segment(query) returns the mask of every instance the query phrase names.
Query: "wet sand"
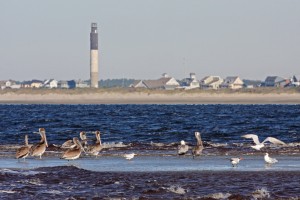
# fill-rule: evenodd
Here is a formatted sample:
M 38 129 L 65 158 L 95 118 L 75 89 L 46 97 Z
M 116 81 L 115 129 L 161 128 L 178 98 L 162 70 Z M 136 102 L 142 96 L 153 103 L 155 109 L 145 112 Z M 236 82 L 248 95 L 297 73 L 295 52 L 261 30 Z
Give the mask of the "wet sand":
M 43 94 L 26 94 L 8 93 L 0 94 L 0 103 L 5 104 L 300 104 L 300 93 L 290 93 L 292 94 L 284 93 L 261 94 L 249 93 L 218 93 L 214 94 L 208 93 L 188 93 L 184 92 L 168 93 L 156 93 L 134 92 L 129 92 L 125 93 L 119 92 L 104 92 L 100 93 L 72 94 L 55 93 Z

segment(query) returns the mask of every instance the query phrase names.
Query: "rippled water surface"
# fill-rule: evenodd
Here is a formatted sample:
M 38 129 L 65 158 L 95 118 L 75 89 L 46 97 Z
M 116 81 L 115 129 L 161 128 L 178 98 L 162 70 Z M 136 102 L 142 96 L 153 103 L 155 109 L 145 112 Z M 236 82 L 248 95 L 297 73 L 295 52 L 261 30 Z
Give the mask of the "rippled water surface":
M 100 130 L 102 134 L 102 141 L 107 142 L 142 143 L 158 142 L 161 143 L 170 143 L 182 140 L 189 142 L 194 142 L 194 131 L 200 131 L 202 135 L 202 140 L 218 143 L 227 143 L 244 142 L 245 140 L 240 137 L 242 134 L 251 133 L 257 134 L 263 139 L 268 136 L 278 137 L 286 143 L 293 142 L 299 142 L 300 138 L 300 105 L 0 105 L 0 144 L 13 144 L 23 141 L 23 135 L 28 134 L 30 138 L 38 140 L 39 136 L 31 133 L 41 127 L 46 129 L 49 142 L 57 144 L 78 135 L 80 131 L 91 131 Z
M 0 105 L 0 199 L 7 199 L 169 199 L 300 199 L 300 105 Z M 95 139 L 94 130 L 101 130 L 101 137 L 104 147 L 97 159 L 83 153 L 79 159 L 74 161 L 68 161 L 59 159 L 64 150 L 59 147 L 63 142 L 74 137 L 79 137 L 79 131 L 86 131 L 89 144 L 93 143 Z M 23 161 L 14 159 L 16 149 L 24 143 L 24 135 L 28 134 L 30 144 L 37 143 L 40 139 L 39 134 L 33 134 L 41 127 L 45 127 L 49 146 L 41 160 L 30 157 Z M 194 131 L 200 131 L 204 145 L 203 155 L 193 160 L 190 152 L 181 157 L 177 155 L 177 146 L 180 140 L 185 140 L 191 148 L 195 145 Z M 252 140 L 241 138 L 241 134 L 256 133 L 261 140 L 269 136 L 276 137 L 288 145 L 278 147 L 269 144 L 259 152 L 251 148 Z M 265 152 L 269 152 L 271 156 L 277 158 L 279 162 L 270 166 L 264 163 L 263 156 Z M 228 159 L 234 156 L 243 156 L 244 160 L 234 169 Z M 124 160 L 123 154 L 135 151 L 138 155 L 131 161 Z

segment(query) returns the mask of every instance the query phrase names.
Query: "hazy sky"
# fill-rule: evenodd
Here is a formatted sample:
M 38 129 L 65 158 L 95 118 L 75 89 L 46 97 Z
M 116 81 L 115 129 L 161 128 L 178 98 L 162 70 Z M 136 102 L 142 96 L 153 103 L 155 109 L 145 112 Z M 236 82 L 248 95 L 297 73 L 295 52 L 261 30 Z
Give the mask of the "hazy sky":
M 186 77 L 193 71 L 199 79 L 207 75 L 219 75 L 223 77 L 237 75 L 243 78 L 264 80 L 267 75 L 277 75 L 287 78 L 295 74 L 300 74 L 300 0 L 108 0 L 104 1 L 98 0 L 43 0 L 0 0 L 0 80 L 12 79 L 17 80 L 24 80 L 54 78 L 59 80 L 82 79 L 89 79 L 89 37 L 91 21 L 98 23 L 100 60 L 99 79 L 125 78 L 144 79 L 157 79 L 165 72 L 178 79 Z

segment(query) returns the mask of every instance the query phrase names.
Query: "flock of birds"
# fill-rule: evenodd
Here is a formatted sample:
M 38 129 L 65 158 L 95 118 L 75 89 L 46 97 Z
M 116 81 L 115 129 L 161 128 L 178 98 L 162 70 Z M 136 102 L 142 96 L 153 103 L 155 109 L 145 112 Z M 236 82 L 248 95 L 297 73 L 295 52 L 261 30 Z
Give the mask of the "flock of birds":
M 253 134 L 245 134 L 247 135 L 242 135 L 242 137 L 248 139 L 252 139 L 255 145 L 254 145 L 250 147 L 256 150 L 261 150 L 261 148 L 265 147 L 265 142 L 269 142 L 275 145 L 287 145 L 284 142 L 273 137 L 268 137 L 262 142 L 260 142 L 257 135 Z M 199 156 L 201 155 L 204 148 L 200 133 L 199 132 L 195 132 L 195 136 L 197 143 L 196 145 L 192 150 L 193 159 L 195 156 Z M 181 140 L 180 144 L 178 147 L 178 155 L 184 155 L 189 151 L 189 147 L 185 142 L 184 140 Z M 271 158 L 268 153 L 265 153 L 264 159 L 267 164 L 273 164 L 277 162 L 279 161 L 275 158 Z M 233 167 L 236 167 L 243 158 L 241 157 L 234 157 L 236 158 L 231 158 L 229 159 Z
M 101 141 L 100 135 L 100 131 L 95 131 L 96 138 L 96 142 L 92 145 L 88 145 L 87 140 L 86 133 L 84 132 L 80 132 L 80 137 L 81 141 L 76 137 L 63 143 L 59 148 L 66 149 L 63 153 L 61 157 L 61 159 L 72 160 L 78 159 L 80 156 L 82 152 L 84 152 L 89 155 L 95 156 L 97 157 L 99 153 L 103 148 Z M 38 144 L 30 145 L 28 143 L 28 137 L 29 136 L 25 135 L 25 145 L 17 149 L 16 156 L 17 159 L 23 158 L 24 159 L 30 155 L 31 156 L 39 156 L 41 160 L 43 154 L 45 153 L 46 149 L 48 146 L 45 129 L 44 128 L 40 128 L 38 133 L 40 134 L 41 138 L 40 142 L 36 143 Z M 133 158 L 135 154 L 133 153 L 131 154 L 126 154 L 123 156 L 127 159 L 131 159 Z
M 61 157 L 63 159 L 70 160 L 74 160 L 79 158 L 82 152 L 84 152 L 89 155 L 98 156 L 100 151 L 103 149 L 100 136 L 100 131 L 95 131 L 96 138 L 96 142 L 92 145 L 88 145 L 86 134 L 85 132 L 80 132 L 80 140 L 76 137 L 63 143 L 59 148 L 66 149 L 63 153 Z M 24 159 L 29 156 L 36 156 L 41 158 L 45 152 L 48 145 L 46 136 L 46 132 L 44 128 L 39 128 L 39 132 L 34 132 L 40 134 L 41 138 L 40 142 L 36 144 L 32 145 L 28 145 L 28 137 L 29 136 L 25 135 L 25 145 L 17 149 L 16 156 L 17 159 L 23 158 Z M 273 137 L 268 137 L 262 142 L 260 142 L 257 135 L 253 134 L 246 134 L 241 137 L 248 139 L 252 139 L 255 145 L 251 146 L 254 150 L 259 150 L 264 147 L 266 142 L 272 143 L 276 145 L 287 145 L 283 142 Z M 192 150 L 192 154 L 193 158 L 201 155 L 204 148 L 200 133 L 195 131 L 196 145 Z M 185 155 L 189 150 L 189 146 L 182 139 L 178 148 L 178 155 Z M 264 157 L 264 159 L 267 164 L 273 164 L 278 162 L 275 158 L 271 158 L 267 152 Z M 230 161 L 233 167 L 236 167 L 243 158 L 239 157 L 237 158 L 230 158 Z M 134 152 L 129 154 L 124 154 L 125 159 L 132 160 L 136 154 Z

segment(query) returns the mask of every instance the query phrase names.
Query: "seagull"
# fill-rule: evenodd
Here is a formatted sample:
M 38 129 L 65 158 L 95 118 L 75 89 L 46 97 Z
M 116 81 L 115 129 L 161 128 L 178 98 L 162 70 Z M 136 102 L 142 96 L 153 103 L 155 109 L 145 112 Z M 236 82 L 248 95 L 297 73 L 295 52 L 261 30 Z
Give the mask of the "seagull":
M 71 148 L 64 152 L 61 158 L 64 159 L 70 160 L 74 160 L 80 157 L 82 151 L 85 151 L 78 138 L 74 137 L 73 140 L 74 145 L 75 143 L 75 147 Z
M 95 155 L 97 157 L 99 153 L 103 148 L 101 141 L 100 135 L 100 131 L 96 131 L 95 134 L 96 134 L 96 138 L 97 140 L 95 144 L 93 145 L 88 146 L 87 151 L 88 154 Z
M 242 157 L 238 158 L 230 158 L 230 161 L 233 167 L 237 167 L 238 163 L 239 165 L 240 160 L 244 160 L 243 159 Z
M 195 135 L 197 142 L 196 146 L 193 148 L 192 152 L 193 158 L 196 156 L 200 156 L 200 155 L 202 152 L 204 148 L 203 145 L 201 138 L 200 132 L 195 132 Z
M 274 158 L 269 157 L 269 155 L 267 152 L 264 157 L 265 162 L 268 164 L 273 164 L 277 162 L 278 162 L 278 160 Z
M 257 150 L 259 150 L 265 146 L 264 143 L 266 142 L 270 142 L 277 145 L 286 145 L 286 143 L 282 142 L 283 141 L 277 139 L 273 137 L 268 137 L 261 143 L 260 143 L 257 135 L 253 134 L 248 134 L 241 136 L 241 137 L 249 139 L 253 139 L 253 140 L 255 144 L 254 146 L 250 146 L 253 148 Z
M 60 147 L 60 148 L 67 149 L 76 147 L 76 144 L 72 141 L 74 140 L 67 140 L 67 141 L 63 143 Z M 84 148 L 88 147 L 87 146 L 87 142 L 86 133 L 83 131 L 81 131 L 80 134 L 81 143 Z
M 30 150 L 31 146 L 29 145 L 28 144 L 28 135 L 25 135 L 25 145 L 21 147 L 18 150 L 17 148 L 16 155 L 16 159 L 23 158 L 24 158 L 24 160 L 25 162 L 25 158 L 30 154 Z
M 184 155 L 188 152 L 189 148 L 189 146 L 185 144 L 185 141 L 183 140 L 181 140 L 180 145 L 178 147 L 178 155 Z
M 135 155 L 138 155 L 134 153 L 129 153 L 131 154 L 124 154 L 125 159 L 129 160 L 133 159 Z

